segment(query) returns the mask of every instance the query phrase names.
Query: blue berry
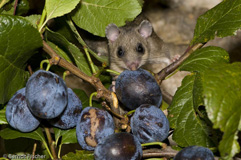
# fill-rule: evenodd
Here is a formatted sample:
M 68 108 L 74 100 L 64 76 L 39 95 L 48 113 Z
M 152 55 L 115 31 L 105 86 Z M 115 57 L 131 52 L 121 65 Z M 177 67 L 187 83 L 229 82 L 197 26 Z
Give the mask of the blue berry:
M 142 148 L 140 143 L 136 137 L 129 133 L 116 133 L 109 136 L 99 143 L 95 149 L 94 156 L 95 154 L 95 160 L 140 160 L 142 156 Z
M 160 142 L 164 140 L 168 137 L 169 131 L 169 122 L 168 120 L 162 111 L 162 110 L 153 105 L 145 104 L 144 104 L 139 107 L 136 110 L 134 114 L 131 118 L 131 124 L 132 132 L 139 140 L 142 143 L 156 142 Z
M 9 101 L 6 108 L 6 118 L 10 126 L 22 132 L 30 132 L 34 130 L 39 126 L 40 122 L 36 117 L 34 117 L 27 106 L 26 100 L 25 97 L 25 88 L 21 88 L 23 89 L 18 90 Z
M 191 146 L 187 147 L 178 152 L 176 156 L 175 155 L 174 160 L 214 160 L 214 156 L 212 152 L 212 151 L 207 148 L 198 146 Z
M 112 117 L 107 111 L 103 110 L 93 107 L 86 107 L 81 113 L 77 122 L 76 129 L 77 138 L 79 143 L 83 149 L 88 150 L 94 150 L 97 144 L 102 141 L 105 137 L 114 133 L 114 127 L 115 129 L 114 121 Z
M 26 100 L 29 108 L 34 115 L 40 118 L 46 119 L 50 119 L 54 118 L 58 116 L 62 113 L 65 108 L 67 104 L 67 100 L 68 96 L 67 92 L 67 88 L 62 78 L 61 78 L 57 75 L 51 72 L 42 70 L 38 70 L 30 77 L 26 85 Z
M 162 94 L 160 88 L 155 79 L 148 71 L 141 69 L 137 69 L 139 70 L 133 71 L 126 70 L 121 73 L 116 80 L 115 88 L 116 90 L 116 94 L 118 98 L 127 108 L 132 110 L 137 108 L 138 107 L 142 104 L 151 104 L 159 107 L 161 105 L 162 99 Z
M 81 101 L 78 97 L 73 91 L 71 88 L 68 88 L 68 102 L 67 106 L 61 115 L 53 119 L 51 119 L 49 120 L 50 124 L 56 127 L 63 129 L 69 129 L 75 127 L 79 116 L 80 116 L 82 109 L 82 105 Z

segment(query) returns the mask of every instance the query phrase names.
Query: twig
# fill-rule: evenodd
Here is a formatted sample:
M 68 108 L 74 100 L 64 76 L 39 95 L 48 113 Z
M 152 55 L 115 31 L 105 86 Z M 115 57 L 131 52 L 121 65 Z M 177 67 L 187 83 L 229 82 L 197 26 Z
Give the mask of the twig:
M 178 68 L 192 53 L 203 46 L 205 44 L 201 43 L 198 43 L 191 47 L 188 47 L 187 49 L 184 53 L 178 60 L 173 63 L 169 65 L 163 69 L 157 74 L 155 76 L 159 84 L 161 84 L 162 80 L 164 80 L 167 76 Z
M 163 100 L 168 104 L 170 105 L 172 101 L 173 96 L 169 94 L 166 90 L 162 89 L 161 91 L 162 91 Z
M 149 149 L 143 150 L 143 157 L 141 158 L 147 158 L 162 157 L 171 158 L 175 157 L 175 155 L 179 152 L 175 150 L 174 150 L 170 147 L 169 146 L 164 149 L 159 149 L 153 148 L 155 149 Z
M 50 128 L 44 127 L 45 132 L 47 137 L 50 148 L 53 158 L 54 159 L 58 159 L 57 156 L 55 149 L 54 143 L 51 136 L 49 129 Z
M 18 4 L 18 0 L 15 0 L 14 7 L 14 11 L 13 15 L 17 14 L 16 13 L 17 6 Z
M 107 105 L 105 101 L 103 101 L 102 104 L 103 108 L 104 106 L 106 110 L 110 112 L 116 117 L 120 119 L 124 119 L 125 117 L 118 114 L 112 111 L 108 105 Z
M 34 143 L 32 154 L 32 156 L 31 160 L 34 160 L 35 153 L 36 151 L 37 143 Z
M 33 72 L 30 64 L 29 66 L 28 64 L 27 68 L 31 76 L 33 73 Z

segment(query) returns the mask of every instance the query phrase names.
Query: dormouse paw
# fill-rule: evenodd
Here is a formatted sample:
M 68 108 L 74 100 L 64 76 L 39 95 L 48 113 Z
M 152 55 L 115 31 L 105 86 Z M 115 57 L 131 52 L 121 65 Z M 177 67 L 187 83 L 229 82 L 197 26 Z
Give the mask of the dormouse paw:
M 180 55 L 177 54 L 173 56 L 171 60 L 172 63 L 176 61 L 180 58 Z
M 112 83 L 110 87 L 109 88 L 110 91 L 115 92 L 116 92 L 115 87 L 115 85 L 116 81 L 112 81 Z

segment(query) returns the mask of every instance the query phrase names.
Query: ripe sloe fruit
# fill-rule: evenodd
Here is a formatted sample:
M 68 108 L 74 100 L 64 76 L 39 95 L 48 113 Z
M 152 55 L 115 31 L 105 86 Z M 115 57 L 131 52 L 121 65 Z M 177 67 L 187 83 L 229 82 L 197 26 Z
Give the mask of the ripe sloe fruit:
M 102 141 L 105 137 L 114 133 L 114 128 L 115 128 L 113 119 L 112 117 L 107 111 L 103 110 L 93 107 L 87 107 L 85 108 L 84 108 L 79 117 L 78 122 L 77 120 L 76 131 L 77 139 L 82 148 L 86 150 L 94 150 L 97 144 Z
M 95 154 L 95 160 L 140 160 L 142 156 L 142 148 L 140 143 L 136 137 L 129 133 L 116 133 L 107 137 L 101 142 L 99 143 L 95 149 L 94 156 Z
M 26 100 L 25 97 L 25 88 L 21 88 L 23 89 L 18 90 L 9 101 L 6 108 L 6 118 L 10 126 L 22 132 L 30 132 L 34 130 L 39 126 L 40 122 L 36 117 L 34 117 L 27 106 Z
M 126 70 L 121 73 L 116 80 L 115 88 L 116 90 L 116 94 L 118 98 L 127 108 L 132 110 L 137 108 L 138 107 L 142 104 L 151 104 L 159 107 L 161 105 L 162 99 L 162 94 L 160 88 L 155 79 L 148 71 L 141 69 L 139 69 L 135 71 Z
M 58 116 L 62 113 L 65 108 L 67 104 L 67 97 L 68 99 L 67 89 L 66 85 L 62 78 L 61 78 L 57 75 L 49 71 L 39 70 L 38 70 L 30 77 L 26 85 L 26 100 L 29 108 L 32 113 L 36 116 L 40 118 L 46 119 L 50 119 L 54 118 Z
M 175 155 L 174 160 L 214 160 L 214 156 L 212 152 L 212 151 L 207 148 L 198 146 L 191 146 L 187 147 L 178 152 L 176 156 Z
M 138 138 L 141 143 L 158 142 L 160 142 L 166 139 L 169 133 L 169 122 L 168 120 L 162 111 L 162 110 L 153 105 L 148 104 L 144 104 L 139 107 L 136 110 L 134 114 L 131 118 L 131 126 L 133 135 L 134 135 Z
M 53 119 L 51 119 L 49 120 L 50 124 L 56 127 L 63 129 L 69 129 L 76 126 L 77 121 L 79 116 L 81 113 L 82 109 L 82 105 L 81 101 L 78 97 L 73 91 L 71 88 L 68 88 L 68 102 L 67 106 L 63 112 L 62 111 L 61 115 Z

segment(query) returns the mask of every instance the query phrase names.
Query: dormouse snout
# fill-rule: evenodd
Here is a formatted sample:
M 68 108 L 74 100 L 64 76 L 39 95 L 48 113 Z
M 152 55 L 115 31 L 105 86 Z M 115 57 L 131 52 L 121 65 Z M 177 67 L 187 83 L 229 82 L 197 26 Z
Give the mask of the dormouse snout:
M 138 69 L 139 67 L 139 63 L 137 62 L 133 62 L 129 64 L 127 64 L 128 69 L 132 70 L 133 71 Z

